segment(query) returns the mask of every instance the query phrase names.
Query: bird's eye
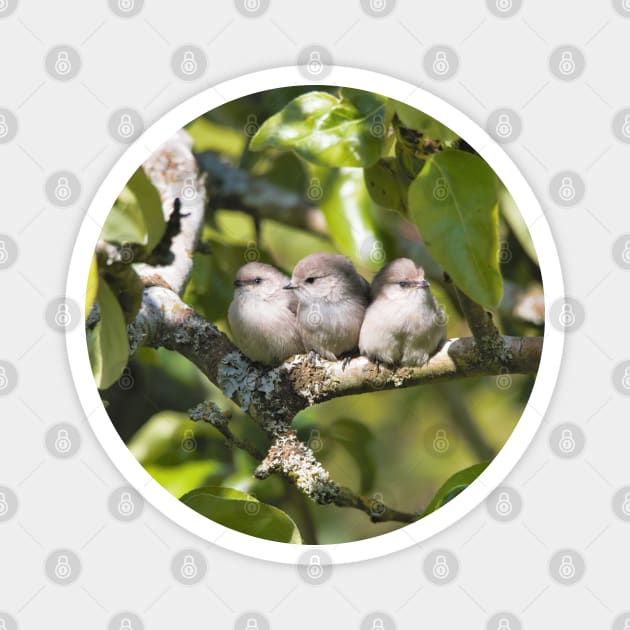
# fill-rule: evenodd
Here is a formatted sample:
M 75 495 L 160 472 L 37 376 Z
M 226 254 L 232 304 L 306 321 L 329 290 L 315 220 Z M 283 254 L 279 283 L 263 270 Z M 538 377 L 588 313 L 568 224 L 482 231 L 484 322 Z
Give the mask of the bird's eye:
M 400 281 L 399 284 L 400 287 L 404 288 L 408 288 L 409 286 L 409 282 L 405 281 Z
M 305 282 L 308 284 L 313 284 L 315 282 L 315 278 L 314 277 L 310 277 L 305 280 Z
M 262 281 L 263 280 L 259 277 L 257 277 L 256 279 L 255 277 L 254 283 L 256 284 L 260 284 Z

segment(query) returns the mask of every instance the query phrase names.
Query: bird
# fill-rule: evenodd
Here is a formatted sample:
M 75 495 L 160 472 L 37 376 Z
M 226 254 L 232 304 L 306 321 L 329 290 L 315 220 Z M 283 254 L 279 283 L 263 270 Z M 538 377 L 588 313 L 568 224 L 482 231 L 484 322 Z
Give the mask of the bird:
M 293 355 L 304 353 L 304 347 L 298 329 L 296 317 L 297 307 L 297 299 L 292 293 L 282 290 L 289 280 L 288 276 L 271 265 L 259 262 L 250 262 L 241 267 L 237 272 L 234 282 L 234 296 L 228 310 L 228 319 L 235 343 L 244 354 L 252 360 L 267 365 L 277 365 Z
M 307 256 L 299 261 L 294 268 L 291 281 L 284 288 L 296 295 L 298 301 L 297 318 L 299 332 L 306 351 L 320 357 L 333 361 L 357 349 L 360 328 L 368 302 L 369 290 L 369 283 L 358 273 L 350 260 L 342 255 L 327 253 L 315 253 Z
M 366 311 L 360 333 L 359 351 L 377 364 L 383 363 L 393 366 L 423 366 L 446 338 L 446 313 L 430 290 L 430 284 L 425 278 L 424 269 L 408 258 L 399 258 L 390 262 L 379 271 L 374 278 L 371 287 L 371 302 Z

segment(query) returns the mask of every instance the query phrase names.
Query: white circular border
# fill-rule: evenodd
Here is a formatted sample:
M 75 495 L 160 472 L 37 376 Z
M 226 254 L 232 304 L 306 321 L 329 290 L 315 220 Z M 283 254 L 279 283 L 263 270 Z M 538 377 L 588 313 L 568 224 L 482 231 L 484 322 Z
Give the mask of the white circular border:
M 470 487 L 440 509 L 417 522 L 383 535 L 355 542 L 322 546 L 335 564 L 354 562 L 378 557 L 407 548 L 441 532 L 474 509 L 504 480 L 528 447 L 542 420 L 552 395 L 561 364 L 564 334 L 550 325 L 546 325 L 544 346 L 537 377 L 528 402 L 519 421 L 508 440 L 490 465 Z M 202 114 L 234 99 L 269 89 L 307 84 L 296 65 L 260 71 L 229 80 L 208 89 L 179 105 L 146 130 L 125 152 L 98 189 L 81 227 L 72 255 L 67 284 L 67 296 L 76 299 L 83 311 L 89 264 L 102 226 L 115 199 L 137 167 L 171 135 Z M 323 84 L 349 87 L 376 92 L 404 102 L 429 114 L 455 131 L 480 153 L 502 180 L 514 198 L 528 226 L 538 254 L 544 285 L 546 321 L 551 303 L 564 296 L 561 268 L 552 235 L 539 203 L 523 176 L 500 146 L 479 126 L 458 110 L 433 94 L 406 82 L 373 71 L 335 66 Z M 269 561 L 294 564 L 305 550 L 304 546 L 273 542 L 243 534 L 222 526 L 188 508 L 153 479 L 136 460 L 117 433 L 102 403 L 91 373 L 84 327 L 80 326 L 65 335 L 71 370 L 80 401 L 95 434 L 114 464 L 129 482 L 157 509 L 172 520 L 201 538 L 242 554 Z

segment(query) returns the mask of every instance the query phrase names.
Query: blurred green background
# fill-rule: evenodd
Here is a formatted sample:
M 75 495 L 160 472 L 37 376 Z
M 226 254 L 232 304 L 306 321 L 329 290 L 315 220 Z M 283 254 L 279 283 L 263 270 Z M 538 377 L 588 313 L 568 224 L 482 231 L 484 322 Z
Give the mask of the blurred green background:
M 226 318 L 235 270 L 253 258 L 272 263 L 290 275 L 294 263 L 311 252 L 328 251 L 347 254 L 369 280 L 386 260 L 423 251 L 418 230 L 400 215 L 377 206 L 368 195 L 360 168 L 328 169 L 311 165 L 292 153 L 269 149 L 255 153 L 248 150 L 249 141 L 258 126 L 297 95 L 315 89 L 336 94 L 339 88 L 305 87 L 275 89 L 236 100 L 205 114 L 187 126 L 201 165 L 209 165 L 210 200 L 201 251 L 195 254 L 193 277 L 183 299 L 229 335 Z M 468 466 L 492 458 L 509 437 L 524 408 L 534 381 L 533 376 L 476 377 L 397 391 L 378 391 L 334 400 L 299 413 L 294 423 L 303 441 L 308 442 L 336 482 L 397 509 L 413 512 L 422 510 L 448 476 Z M 330 544 L 365 539 L 403 526 L 399 523 L 373 524 L 362 511 L 313 504 L 277 476 L 260 482 L 252 477 L 257 463 L 247 454 L 225 448 L 223 437 L 210 426 L 189 421 L 187 410 L 206 398 L 232 413 L 231 431 L 254 442 L 265 452 L 268 440 L 254 422 L 229 401 L 186 359 L 165 350 L 140 349 L 116 384 L 103 392 L 114 426 L 137 458 L 156 480 L 177 497 L 204 484 L 240 489 L 287 512 L 297 524 L 306 543 Z M 502 192 L 500 236 L 503 253 L 501 271 L 509 286 L 540 291 L 540 273 L 528 235 L 517 219 L 511 198 Z M 301 200 L 302 209 L 315 207 L 315 230 L 292 226 L 280 212 L 275 220 L 274 195 L 288 191 Z M 217 163 L 229 173 L 237 169 L 253 183 L 251 204 L 230 198 L 217 174 Z M 448 313 L 448 337 L 469 336 L 465 320 L 438 281 L 431 286 Z M 541 335 L 543 323 L 532 317 L 528 321 L 504 313 L 496 319 L 503 334 Z M 264 190 L 269 200 L 255 199 L 257 190 Z

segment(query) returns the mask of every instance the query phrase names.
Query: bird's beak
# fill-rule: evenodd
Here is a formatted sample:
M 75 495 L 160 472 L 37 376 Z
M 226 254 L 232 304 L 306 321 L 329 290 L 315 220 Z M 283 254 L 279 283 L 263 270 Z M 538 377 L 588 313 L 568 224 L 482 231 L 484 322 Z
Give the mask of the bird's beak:
M 290 290 L 296 289 L 298 288 L 298 284 L 297 283 L 289 282 L 288 284 L 283 287 L 283 289 Z
M 233 283 L 234 287 L 238 288 L 244 286 L 245 284 L 245 282 L 237 279 L 238 280 L 234 280 Z
M 418 283 L 418 287 L 421 288 L 429 288 L 430 286 L 430 285 L 429 281 L 425 280 L 423 280 Z

